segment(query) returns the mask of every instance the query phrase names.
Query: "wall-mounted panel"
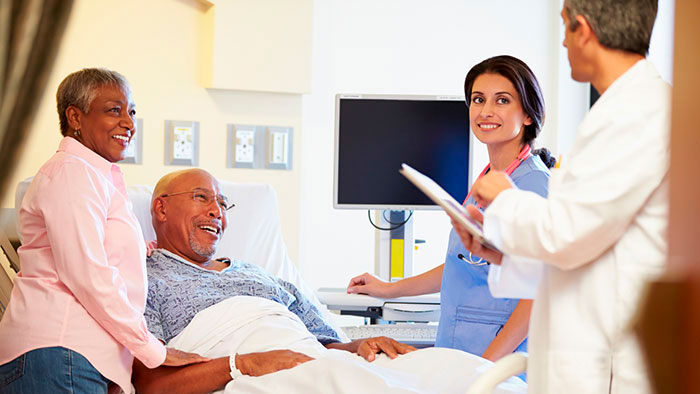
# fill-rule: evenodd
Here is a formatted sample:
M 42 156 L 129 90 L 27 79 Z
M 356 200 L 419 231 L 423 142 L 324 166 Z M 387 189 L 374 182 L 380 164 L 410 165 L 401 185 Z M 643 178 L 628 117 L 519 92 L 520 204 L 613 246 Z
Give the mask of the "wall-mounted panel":
M 312 0 L 218 0 L 206 2 L 213 4 L 206 12 L 206 25 L 203 34 L 206 46 L 203 71 L 204 83 L 207 88 L 304 94 L 310 92 L 311 84 L 312 22 L 313 4 Z

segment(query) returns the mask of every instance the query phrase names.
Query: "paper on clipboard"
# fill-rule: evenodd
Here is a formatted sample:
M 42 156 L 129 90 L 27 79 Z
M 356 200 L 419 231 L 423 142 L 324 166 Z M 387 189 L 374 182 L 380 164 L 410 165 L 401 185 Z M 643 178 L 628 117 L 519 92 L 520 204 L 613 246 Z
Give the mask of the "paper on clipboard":
M 498 251 L 499 250 L 486 240 L 483 233 L 482 225 L 471 217 L 467 210 L 450 195 L 439 185 L 435 181 L 404 163 L 403 162 L 399 172 L 403 175 L 424 193 L 433 201 L 441 207 L 453 218 L 459 222 L 481 243 L 488 248 Z

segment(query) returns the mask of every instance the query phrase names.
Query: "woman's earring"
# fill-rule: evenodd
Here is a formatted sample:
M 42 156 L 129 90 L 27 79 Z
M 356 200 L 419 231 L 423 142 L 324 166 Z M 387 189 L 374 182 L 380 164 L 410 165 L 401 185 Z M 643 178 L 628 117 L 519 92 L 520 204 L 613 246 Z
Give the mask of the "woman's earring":
M 80 136 L 80 129 L 76 129 L 73 134 L 77 137 Z

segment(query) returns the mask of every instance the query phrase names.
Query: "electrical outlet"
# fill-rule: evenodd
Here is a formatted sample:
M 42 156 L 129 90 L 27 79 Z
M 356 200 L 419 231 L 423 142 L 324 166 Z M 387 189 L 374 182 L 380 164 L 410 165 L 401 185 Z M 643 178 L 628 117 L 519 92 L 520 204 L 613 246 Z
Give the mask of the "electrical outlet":
M 174 159 L 192 160 L 194 155 L 193 132 L 192 127 L 175 127 L 173 130 L 173 142 L 172 146 Z
M 290 170 L 292 166 L 292 153 L 293 131 L 292 127 L 269 126 L 267 129 L 267 159 L 266 168 L 271 169 L 277 169 Z
M 198 166 L 198 142 L 199 122 L 183 121 L 165 121 L 165 165 L 179 165 Z
M 227 143 L 226 164 L 228 168 L 243 168 L 254 169 L 261 168 L 291 170 L 292 157 L 293 129 L 289 127 L 254 125 L 246 124 L 227 124 Z
M 264 134 L 262 126 L 238 124 L 227 124 L 227 151 L 226 162 L 228 168 L 259 168 L 264 166 L 265 140 L 266 135 Z
M 236 130 L 235 160 L 238 163 L 254 163 L 254 156 L 255 130 Z
M 286 132 L 272 132 L 271 147 L 271 154 L 270 163 L 275 164 L 287 164 L 287 157 L 288 135 Z
M 136 164 L 142 164 L 143 160 L 142 156 L 143 146 L 143 119 L 139 118 L 135 122 L 135 134 L 131 138 L 131 140 L 125 152 L 125 158 L 119 162 L 121 163 Z

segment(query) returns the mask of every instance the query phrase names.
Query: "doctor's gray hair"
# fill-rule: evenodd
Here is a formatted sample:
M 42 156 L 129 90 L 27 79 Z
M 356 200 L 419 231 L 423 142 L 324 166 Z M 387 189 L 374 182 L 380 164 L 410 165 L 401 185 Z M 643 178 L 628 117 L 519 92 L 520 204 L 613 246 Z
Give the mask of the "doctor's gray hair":
M 658 0 L 565 0 L 564 8 L 569 20 L 569 31 L 575 31 L 579 25 L 575 18 L 581 14 L 587 21 L 601 45 L 607 48 L 639 54 L 645 57 L 648 52 L 651 36 L 658 9 Z
M 68 75 L 60 84 L 56 93 L 57 109 L 59 117 L 61 134 L 65 136 L 69 130 L 68 121 L 66 115 L 66 111 L 69 106 L 73 106 L 78 108 L 83 112 L 87 114 L 92 102 L 97 95 L 99 89 L 108 85 L 119 87 L 127 96 L 131 96 L 131 91 L 130 86 L 126 78 L 117 72 L 102 68 L 86 68 Z

